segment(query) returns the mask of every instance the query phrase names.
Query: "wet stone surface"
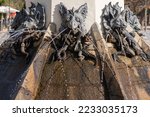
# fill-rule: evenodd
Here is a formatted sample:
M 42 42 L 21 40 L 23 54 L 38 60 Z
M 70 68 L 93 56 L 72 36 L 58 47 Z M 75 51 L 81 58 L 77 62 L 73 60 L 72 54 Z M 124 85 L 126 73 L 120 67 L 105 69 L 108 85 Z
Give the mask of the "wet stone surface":
M 38 94 L 36 98 L 37 99 L 49 99 L 53 100 L 57 99 L 59 100 L 72 99 L 85 100 L 96 99 L 100 100 L 105 99 L 104 94 L 105 96 L 104 91 L 102 85 L 100 81 L 100 75 L 99 68 L 95 67 L 90 61 L 84 60 L 81 62 L 80 63 L 77 59 L 70 56 L 66 61 L 61 63 L 62 62 L 57 61 L 53 63 L 49 64 L 46 64 L 46 65 L 43 72 L 41 83 Z

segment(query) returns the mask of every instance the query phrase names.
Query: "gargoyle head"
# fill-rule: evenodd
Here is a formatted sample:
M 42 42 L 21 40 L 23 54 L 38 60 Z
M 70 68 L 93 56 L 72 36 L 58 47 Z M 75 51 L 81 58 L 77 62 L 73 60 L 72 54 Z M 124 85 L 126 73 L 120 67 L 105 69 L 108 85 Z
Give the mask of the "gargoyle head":
M 32 2 L 31 1 L 31 6 L 29 7 L 30 15 L 35 15 L 36 9 L 36 5 Z
M 38 29 L 42 29 L 45 25 L 45 21 L 46 23 L 45 19 L 46 21 L 45 12 L 45 8 L 39 3 L 38 2 L 36 6 L 35 4 L 31 2 L 31 7 L 29 7 L 30 15 L 30 17 L 34 19 L 37 25 Z
M 63 24 L 64 22 L 65 27 L 67 27 L 73 30 L 78 29 L 76 28 L 80 28 L 81 30 L 82 24 L 83 23 L 85 22 L 85 19 L 87 15 L 88 11 L 87 12 L 88 6 L 87 8 L 87 3 L 86 3 L 78 8 L 79 9 L 75 10 L 74 7 L 70 10 L 66 10 L 68 9 L 62 4 L 64 3 L 60 3 L 59 10 L 59 12 L 62 18 Z
M 119 14 L 121 13 L 121 8 L 123 8 L 119 6 L 119 2 L 118 2 L 114 5 L 113 5 L 112 9 L 113 7 L 113 13 L 115 17 Z
M 113 29 L 118 28 L 124 29 L 125 27 L 126 29 L 127 24 L 124 18 L 124 14 L 123 16 L 124 12 L 121 12 L 121 13 L 117 15 L 114 19 L 111 20 L 110 24 L 111 28 L 115 28 Z
M 19 26 L 23 25 L 21 24 L 25 22 L 28 16 L 28 12 L 24 9 L 23 8 L 20 12 L 16 12 L 16 16 L 13 21 L 11 25 L 11 28 L 15 30 L 18 28 L 19 28 Z

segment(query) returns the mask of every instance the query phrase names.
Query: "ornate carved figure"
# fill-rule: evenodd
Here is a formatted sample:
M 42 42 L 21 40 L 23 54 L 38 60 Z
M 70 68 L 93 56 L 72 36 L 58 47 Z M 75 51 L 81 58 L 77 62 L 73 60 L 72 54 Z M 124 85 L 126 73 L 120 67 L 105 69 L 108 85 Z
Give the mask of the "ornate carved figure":
M 39 29 L 43 29 L 45 27 L 46 19 L 45 9 L 41 4 L 37 3 L 37 7 L 34 3 L 31 2 L 32 6 L 31 4 L 31 7 L 29 7 L 29 13 L 30 17 L 34 19 L 38 28 Z
M 23 23 L 26 21 L 30 21 L 30 19 L 28 13 L 25 9 L 20 10 L 22 11 L 16 13 L 16 16 L 11 25 L 11 28 L 15 30 L 23 28 Z
M 123 12 L 125 12 L 125 18 L 126 22 L 130 24 L 130 25 L 134 30 L 138 32 L 140 29 L 141 31 L 141 25 L 136 15 L 130 10 L 128 6 L 125 6 L 125 8 Z
M 33 55 L 30 55 L 30 50 L 34 48 L 38 47 L 41 41 L 40 42 L 40 37 L 44 34 L 41 32 L 36 32 L 33 30 L 26 29 L 25 32 L 24 32 L 19 36 L 20 35 L 16 36 L 12 36 L 1 45 L 1 48 L 5 50 L 3 50 L 3 55 L 1 52 L 0 56 L 1 60 L 2 58 L 5 59 L 10 59 L 6 56 L 10 56 L 10 58 L 14 59 L 18 56 L 24 56 L 26 60 L 27 64 L 29 62 L 30 58 Z
M 53 45 L 56 50 L 56 58 L 60 60 L 62 60 L 66 59 L 66 51 L 69 50 L 69 51 L 77 54 L 78 59 L 82 61 L 85 57 L 87 57 L 91 58 L 95 60 L 95 56 L 93 55 L 85 49 L 92 45 L 93 44 L 89 44 L 88 41 L 90 42 L 92 40 L 88 34 L 87 33 L 85 26 L 85 20 L 88 12 L 88 8 L 86 2 L 83 6 L 82 4 L 76 11 L 74 7 L 70 10 L 67 9 L 63 4 L 64 3 L 60 3 L 59 8 L 59 12 L 61 16 L 62 20 L 62 23 L 60 28 L 59 31 L 62 34 L 54 41 Z M 89 39 L 89 40 L 87 39 L 88 37 Z M 55 36 L 54 37 L 55 39 Z M 93 48 L 94 50 L 94 47 Z
M 31 2 L 31 7 L 29 7 L 29 13 L 27 10 L 23 9 L 18 13 L 17 14 L 11 26 L 12 28 L 12 29 L 16 30 L 26 28 L 42 29 L 45 27 L 45 19 L 46 21 L 45 14 L 45 10 L 43 6 L 40 4 L 38 2 L 36 6 L 35 4 Z
M 79 9 L 75 10 L 74 7 L 70 10 L 66 10 L 68 9 L 62 4 L 64 3 L 60 3 L 60 7 L 59 12 L 62 18 L 62 24 L 60 30 L 60 31 L 64 29 L 65 28 L 69 28 L 74 31 L 77 30 L 77 29 L 83 31 L 81 32 L 82 34 L 83 37 L 86 33 L 85 24 L 85 20 L 88 12 L 88 8 L 86 3 L 78 8 Z
M 39 3 L 36 5 L 33 3 L 31 3 L 31 7 L 29 8 L 29 12 L 26 11 L 28 10 L 23 9 L 19 12 L 17 14 L 11 26 L 13 30 L 15 31 L 10 33 L 10 38 L 4 42 L 1 46 L 2 48 L 5 47 L 4 51 L 2 52 L 6 54 L 1 54 L 0 57 L 6 58 L 8 58 L 4 56 L 8 54 L 12 53 L 11 54 L 11 57 L 14 58 L 19 55 L 24 55 L 28 63 L 29 60 L 31 55 L 30 54 L 30 50 L 31 50 L 36 47 L 39 46 L 41 38 L 41 37 L 43 34 L 43 32 L 41 31 L 45 26 L 45 12 L 44 7 L 40 4 Z
M 129 57 L 133 57 L 133 56 L 137 55 L 141 56 L 144 60 L 147 60 L 148 58 L 147 56 L 136 42 L 134 39 L 134 32 L 129 32 L 126 30 L 127 24 L 131 25 L 132 29 L 133 27 L 135 31 L 139 31 L 140 29 L 140 25 L 135 15 L 127 8 L 124 10 L 122 11 L 117 2 L 116 4 L 112 6 L 110 2 L 107 7 L 106 5 L 103 11 L 102 18 L 102 19 L 104 31 L 104 35 L 107 41 L 109 41 L 108 40 L 110 36 L 111 35 L 113 39 L 112 42 L 114 42 L 117 50 L 118 52 L 114 54 L 113 55 L 114 59 L 117 60 L 119 59 L 117 55 L 124 55 Z

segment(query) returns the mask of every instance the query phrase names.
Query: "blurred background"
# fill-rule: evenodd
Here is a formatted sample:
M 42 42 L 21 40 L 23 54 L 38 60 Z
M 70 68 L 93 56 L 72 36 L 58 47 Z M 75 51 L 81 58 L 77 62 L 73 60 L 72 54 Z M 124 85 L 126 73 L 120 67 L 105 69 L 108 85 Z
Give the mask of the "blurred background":
M 0 0 L 0 31 L 4 31 L 9 29 L 10 28 L 10 24 L 11 24 L 13 20 L 16 15 L 16 12 L 20 12 L 18 11 L 25 7 L 25 0 Z
M 143 30 L 145 30 L 150 29 L 150 0 L 125 0 L 125 5 L 127 5 L 131 10 L 132 11 L 138 16 L 139 20 L 142 25 Z

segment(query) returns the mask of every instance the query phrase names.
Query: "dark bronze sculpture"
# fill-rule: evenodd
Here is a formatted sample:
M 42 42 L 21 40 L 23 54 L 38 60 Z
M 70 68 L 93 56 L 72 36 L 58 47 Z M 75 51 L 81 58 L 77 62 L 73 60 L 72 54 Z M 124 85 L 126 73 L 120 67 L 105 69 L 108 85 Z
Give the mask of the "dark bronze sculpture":
M 141 25 L 136 15 L 130 10 L 128 6 L 125 6 L 125 8 L 123 12 L 124 12 L 125 16 L 125 21 L 137 32 L 141 30 Z
M 35 20 L 37 27 L 37 29 L 43 29 L 45 26 L 46 20 L 46 16 L 45 9 L 41 4 L 37 3 L 37 7 L 34 3 L 31 2 L 32 6 L 31 4 L 31 7 L 29 7 L 29 14 L 31 18 Z
M 141 56 L 144 59 L 142 60 L 146 60 L 148 59 L 148 55 L 145 53 L 143 51 L 134 39 L 134 32 L 128 32 L 126 29 L 128 23 L 135 31 L 139 31 L 140 29 L 140 25 L 138 21 L 137 17 L 135 17 L 129 9 L 129 8 L 124 9 L 126 10 L 121 11 L 121 7 L 119 7 L 118 3 L 112 6 L 111 2 L 103 9 L 102 20 L 104 31 L 104 36 L 107 42 L 111 38 L 110 42 L 112 42 L 115 44 L 117 51 L 117 53 L 114 53 L 113 56 L 114 59 L 119 61 L 118 55 L 122 55 L 130 57 L 137 55 Z
M 11 26 L 11 27 L 13 30 L 13 32 L 10 32 L 10 38 L 4 42 L 1 46 L 1 47 L 5 47 L 5 48 L 2 55 L 1 53 L 1 57 L 6 58 L 7 54 L 10 54 L 10 57 L 14 59 L 15 58 L 19 55 L 25 56 L 27 63 L 30 59 L 30 55 L 31 57 L 29 50 L 31 50 L 34 48 L 39 46 L 41 38 L 43 35 L 43 30 L 45 26 L 45 10 L 43 6 L 40 4 L 38 2 L 36 6 L 34 3 L 31 3 L 31 7 L 29 7 L 29 11 L 28 13 L 26 9 L 23 9 L 19 12 L 17 14 Z
M 28 12 L 24 9 L 20 10 L 22 11 L 16 13 L 16 16 L 11 25 L 11 28 L 15 30 L 19 29 L 24 28 L 23 24 L 24 22 L 29 20 L 30 22 L 30 19 L 28 15 Z
M 29 12 L 25 9 L 23 9 L 19 12 L 17 14 L 11 26 L 12 29 L 17 30 L 25 28 L 41 29 L 43 29 L 45 26 L 46 21 L 45 14 L 45 8 L 40 4 L 38 2 L 36 6 L 35 4 L 31 2 L 31 7 L 29 7 Z
M 81 6 L 76 10 L 73 7 L 71 10 L 67 10 L 67 8 L 62 4 L 64 3 L 60 3 L 59 8 L 59 12 L 61 16 L 62 20 L 62 22 L 61 26 L 58 32 L 62 34 L 54 40 L 56 41 L 53 41 L 53 47 L 54 47 L 56 51 L 55 58 L 57 58 L 59 60 L 65 60 L 67 55 L 66 55 L 67 53 L 65 52 L 69 51 L 76 54 L 76 55 L 80 61 L 87 57 L 95 60 L 96 59 L 95 55 L 92 54 L 88 52 L 89 47 L 92 48 L 94 51 L 94 47 L 93 46 L 91 47 L 92 43 L 92 39 L 90 35 L 90 34 L 87 33 L 85 26 L 85 20 L 88 12 L 88 8 L 86 2 L 85 4 Z M 57 36 L 55 35 L 52 37 L 54 38 Z

